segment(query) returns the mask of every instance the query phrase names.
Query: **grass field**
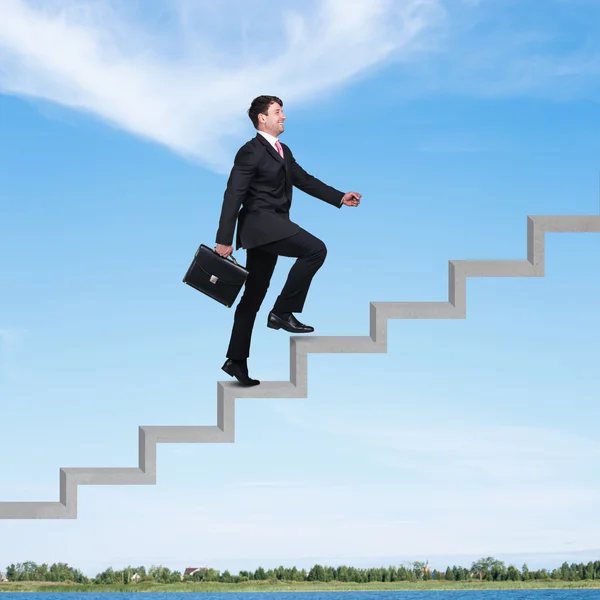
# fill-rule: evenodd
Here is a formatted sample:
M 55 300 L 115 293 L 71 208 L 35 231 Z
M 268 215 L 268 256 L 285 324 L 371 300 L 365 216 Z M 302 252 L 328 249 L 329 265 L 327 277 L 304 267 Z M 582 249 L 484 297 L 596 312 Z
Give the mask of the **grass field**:
M 463 581 L 455 582 L 445 581 L 370 583 L 361 584 L 336 582 L 248 582 L 236 584 L 214 583 L 142 583 L 106 585 L 53 583 L 45 582 L 10 582 L 0 583 L 0 592 L 106 592 L 280 592 L 291 591 L 296 592 L 329 591 L 382 591 L 386 590 L 409 591 L 478 590 L 539 589 L 572 589 L 593 588 L 600 589 L 600 580 L 566 581 L 550 580 L 546 581 L 505 581 L 495 582 Z

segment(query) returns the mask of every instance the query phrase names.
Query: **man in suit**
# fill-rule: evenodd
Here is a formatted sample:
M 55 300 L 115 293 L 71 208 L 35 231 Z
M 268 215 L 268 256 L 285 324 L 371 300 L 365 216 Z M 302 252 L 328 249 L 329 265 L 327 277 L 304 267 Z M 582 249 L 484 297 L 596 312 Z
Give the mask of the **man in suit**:
M 249 377 L 247 365 L 252 333 L 256 317 L 268 289 L 278 256 L 296 257 L 283 288 L 268 316 L 267 326 L 274 329 L 283 329 L 292 333 L 310 333 L 315 329 L 298 321 L 293 314 L 302 312 L 312 279 L 325 260 L 327 249 L 322 241 L 289 219 L 293 186 L 335 207 L 359 205 L 361 194 L 353 192 L 344 193 L 325 184 L 303 170 L 297 162 L 288 146 L 280 143 L 278 137 L 284 130 L 283 102 L 277 96 L 259 96 L 252 101 L 248 114 L 257 132 L 256 136 L 244 144 L 237 152 L 224 195 L 214 251 L 226 258 L 233 252 L 234 230 L 237 222 L 236 250 L 241 247 L 247 250 L 246 268 L 249 272 L 241 299 L 236 309 L 226 361 L 222 369 L 245 386 L 258 385 L 259 381 Z

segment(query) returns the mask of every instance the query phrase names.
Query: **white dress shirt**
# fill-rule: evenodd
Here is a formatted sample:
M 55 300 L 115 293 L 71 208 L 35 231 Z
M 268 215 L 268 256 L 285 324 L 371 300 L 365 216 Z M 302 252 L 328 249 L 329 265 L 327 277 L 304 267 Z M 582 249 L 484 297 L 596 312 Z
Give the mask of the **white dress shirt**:
M 276 151 L 277 151 L 277 149 L 275 145 L 278 138 L 266 132 L 258 130 L 258 133 L 260 133 L 271 144 Z M 283 149 L 282 147 L 282 151 L 283 153 Z

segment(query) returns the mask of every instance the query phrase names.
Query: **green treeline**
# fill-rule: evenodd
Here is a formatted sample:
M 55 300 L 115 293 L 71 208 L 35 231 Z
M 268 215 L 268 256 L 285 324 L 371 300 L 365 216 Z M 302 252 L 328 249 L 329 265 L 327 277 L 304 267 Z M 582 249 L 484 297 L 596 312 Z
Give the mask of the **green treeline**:
M 11 565 L 6 568 L 6 578 L 12 582 L 57 582 L 83 584 L 117 584 L 199 582 L 225 583 L 229 584 L 253 581 L 320 582 L 335 582 L 358 583 L 437 580 L 454 581 L 526 581 L 530 580 L 545 581 L 552 580 L 567 581 L 600 580 L 600 560 L 577 564 L 564 562 L 560 567 L 553 569 L 530 570 L 525 563 L 520 570 L 513 565 L 506 566 L 503 561 L 488 557 L 473 562 L 470 568 L 454 566 L 441 570 L 432 569 L 423 562 L 406 563 L 402 565 L 377 568 L 358 568 L 347 566 L 330 567 L 317 564 L 308 570 L 281 566 L 275 569 L 258 568 L 254 571 L 241 571 L 235 576 L 227 570 L 221 573 L 214 569 L 204 569 L 185 576 L 179 571 L 162 566 L 153 566 L 147 569 L 143 566 L 126 568 L 119 570 L 108 568 L 94 577 L 88 577 L 66 563 L 43 564 L 39 565 L 30 561 Z

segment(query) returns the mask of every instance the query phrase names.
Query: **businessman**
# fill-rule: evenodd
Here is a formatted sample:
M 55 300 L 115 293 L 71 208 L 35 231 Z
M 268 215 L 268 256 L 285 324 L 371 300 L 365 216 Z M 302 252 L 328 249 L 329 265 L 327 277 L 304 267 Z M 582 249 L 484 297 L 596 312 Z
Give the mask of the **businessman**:
M 281 329 L 293 333 L 310 333 L 315 329 L 298 321 L 293 313 L 302 312 L 312 279 L 324 262 L 328 250 L 322 241 L 289 219 L 293 186 L 335 207 L 360 205 L 361 194 L 350 192 L 344 193 L 323 183 L 302 169 L 295 159 L 290 149 L 278 139 L 284 130 L 283 102 L 278 97 L 262 95 L 252 101 L 248 114 L 257 132 L 256 136 L 244 144 L 237 152 L 224 195 L 214 251 L 226 258 L 233 252 L 234 231 L 237 222 L 236 249 L 246 249 L 248 276 L 241 299 L 236 309 L 226 360 L 221 369 L 245 386 L 258 385 L 260 381 L 249 377 L 247 365 L 254 323 L 267 291 L 279 255 L 296 258 L 283 288 L 268 316 L 267 326 L 273 329 Z

